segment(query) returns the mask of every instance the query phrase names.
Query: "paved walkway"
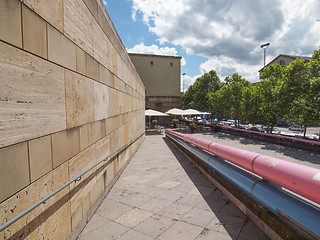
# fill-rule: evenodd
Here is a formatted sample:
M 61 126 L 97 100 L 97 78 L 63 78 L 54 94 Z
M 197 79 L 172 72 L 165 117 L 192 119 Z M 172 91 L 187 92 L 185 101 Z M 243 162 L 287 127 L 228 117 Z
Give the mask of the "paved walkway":
M 79 237 L 80 240 L 95 239 L 137 239 L 142 240 L 146 239 L 173 240 L 181 239 L 185 240 L 192 239 L 268 239 L 265 235 L 212 184 L 162 135 L 151 135 L 146 137 L 142 145 L 98 209 Z

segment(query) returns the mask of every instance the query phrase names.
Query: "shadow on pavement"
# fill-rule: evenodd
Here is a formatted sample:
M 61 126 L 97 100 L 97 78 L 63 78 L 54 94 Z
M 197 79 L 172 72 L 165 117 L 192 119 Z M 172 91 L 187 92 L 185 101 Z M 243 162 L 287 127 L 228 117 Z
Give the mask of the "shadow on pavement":
M 246 223 L 249 219 L 217 188 L 180 152 L 166 137 L 163 137 L 164 142 L 165 142 L 170 150 L 174 155 L 202 196 L 210 208 L 218 219 L 215 224 L 214 228 L 218 229 L 222 227 L 228 232 L 229 236 L 233 239 L 237 239 L 242 229 Z
M 162 135 L 163 133 L 162 132 L 155 129 L 150 129 L 152 130 L 145 131 L 145 133 L 147 136 L 150 135 Z

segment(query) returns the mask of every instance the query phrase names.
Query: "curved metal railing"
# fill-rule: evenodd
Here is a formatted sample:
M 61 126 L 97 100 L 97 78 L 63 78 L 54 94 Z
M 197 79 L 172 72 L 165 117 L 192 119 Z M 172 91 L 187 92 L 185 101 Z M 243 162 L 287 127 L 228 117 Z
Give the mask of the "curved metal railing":
M 130 145 L 142 136 L 145 134 L 143 133 L 134 139 L 130 141 L 107 156 L 83 172 L 66 183 L 54 191 L 37 202 L 25 210 L 6 222 L 6 223 L 0 226 L 0 232 L 2 231 L 17 221 L 21 218 L 40 205 L 55 195 L 68 186 L 72 183 L 80 180 L 83 175 L 84 175 L 94 168 L 102 163 L 107 161 L 110 158 L 120 152 L 128 146 Z

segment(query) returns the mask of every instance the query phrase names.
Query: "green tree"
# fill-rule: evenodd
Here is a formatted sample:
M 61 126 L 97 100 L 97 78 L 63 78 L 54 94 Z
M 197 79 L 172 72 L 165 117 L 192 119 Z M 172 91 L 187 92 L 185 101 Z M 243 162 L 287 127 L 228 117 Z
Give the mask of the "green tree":
M 218 91 L 221 87 L 221 83 L 219 78 L 217 74 L 214 70 L 212 70 L 208 73 L 204 73 L 201 77 L 197 78 L 194 84 L 188 88 L 188 89 L 181 97 L 183 108 L 193 108 L 202 111 L 209 111 L 210 107 L 208 100 L 208 93 Z
M 193 98 L 195 90 L 194 92 L 193 87 L 193 85 L 191 85 L 187 90 L 186 92 L 181 95 L 181 101 L 183 110 L 184 109 L 192 108 L 192 107 L 194 104 L 194 98 Z
M 242 116 L 242 120 L 248 121 L 250 122 L 254 122 L 258 121 L 261 122 L 261 118 L 259 108 L 260 110 L 261 104 L 261 98 L 258 90 L 258 86 L 254 86 L 250 84 L 250 85 L 243 88 L 242 93 L 242 102 L 241 106 Z
M 223 84 L 222 88 L 215 92 L 212 92 L 208 94 L 208 100 L 210 104 L 210 112 L 217 116 L 218 120 L 220 120 L 224 118 L 230 118 L 231 116 L 231 95 L 230 88 L 228 88 L 224 85 Z
M 320 56 L 319 50 L 314 52 L 312 59 L 308 62 L 306 62 L 302 59 L 297 59 L 289 64 L 285 72 L 283 85 L 282 88 L 282 92 L 286 97 L 288 109 L 287 114 L 287 119 L 296 122 L 304 127 L 304 137 L 306 133 L 307 127 L 311 124 L 319 122 L 320 118 L 319 114 L 320 110 L 319 102 L 320 98 L 319 94 Z
M 282 119 L 285 114 L 285 110 L 284 103 L 286 102 L 284 98 L 282 98 L 286 95 L 281 94 L 280 87 L 282 83 L 283 73 L 284 68 L 278 64 L 272 65 L 266 67 L 261 75 L 262 79 L 260 84 L 258 84 L 258 93 L 260 97 L 260 102 L 259 107 L 258 114 L 262 123 L 268 127 L 267 131 L 271 133 L 275 124 L 277 124 L 280 119 Z
M 230 108 L 231 118 L 232 118 L 239 121 L 239 120 L 243 118 L 243 113 L 241 107 L 243 103 L 242 101 L 243 99 L 243 90 L 244 88 L 249 86 L 251 82 L 249 82 L 236 73 L 235 73 L 230 77 L 226 77 L 225 79 L 225 83 L 226 87 L 228 90 L 228 94 L 230 94 Z M 239 122 L 237 123 L 236 121 L 236 128 L 239 124 Z

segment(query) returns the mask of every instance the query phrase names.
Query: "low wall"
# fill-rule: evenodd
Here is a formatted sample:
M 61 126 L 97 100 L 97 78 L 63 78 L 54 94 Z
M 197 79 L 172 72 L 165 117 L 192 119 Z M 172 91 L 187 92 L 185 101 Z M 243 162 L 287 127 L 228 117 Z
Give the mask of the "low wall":
M 97 204 L 137 149 L 144 138 L 144 122 L 145 88 L 130 59 L 103 5 L 100 0 L 63 0 L 47 1 L 25 0 L 1 0 L 0 5 L 0 127 L 0 221 L 1 225 L 84 171 L 117 149 L 122 149 L 105 163 L 94 168 L 78 181 L 72 184 L 0 233 L 0 239 L 41 239 L 67 239 L 75 229 L 79 231 L 79 224 L 86 220 Z

